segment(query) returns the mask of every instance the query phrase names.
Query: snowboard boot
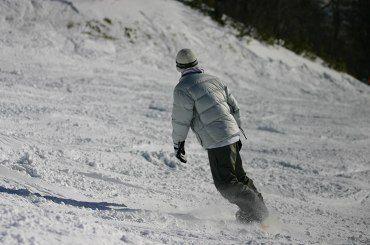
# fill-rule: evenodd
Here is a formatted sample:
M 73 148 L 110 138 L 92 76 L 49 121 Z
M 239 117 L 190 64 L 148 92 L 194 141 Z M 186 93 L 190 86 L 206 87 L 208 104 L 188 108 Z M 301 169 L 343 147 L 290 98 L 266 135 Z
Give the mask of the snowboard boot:
M 240 209 L 236 212 L 235 217 L 236 215 L 236 220 L 241 223 L 246 223 L 257 222 L 262 223 L 263 220 L 267 218 L 268 214 L 267 208 L 266 210 L 260 210 L 256 212 L 246 212 Z
M 248 213 L 243 211 L 239 209 L 236 213 L 235 216 L 236 216 L 236 220 L 241 223 L 250 223 L 254 222 L 259 221 L 257 217 L 251 213 Z

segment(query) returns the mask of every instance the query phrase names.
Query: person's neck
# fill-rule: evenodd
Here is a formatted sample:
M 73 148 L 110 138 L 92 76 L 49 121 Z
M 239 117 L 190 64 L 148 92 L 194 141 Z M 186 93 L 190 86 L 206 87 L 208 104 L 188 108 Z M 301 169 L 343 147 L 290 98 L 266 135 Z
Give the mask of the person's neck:
M 181 73 L 181 77 L 191 74 L 196 73 L 203 73 L 204 71 L 204 70 L 198 67 L 190 67 L 192 68 L 188 68 L 182 71 Z

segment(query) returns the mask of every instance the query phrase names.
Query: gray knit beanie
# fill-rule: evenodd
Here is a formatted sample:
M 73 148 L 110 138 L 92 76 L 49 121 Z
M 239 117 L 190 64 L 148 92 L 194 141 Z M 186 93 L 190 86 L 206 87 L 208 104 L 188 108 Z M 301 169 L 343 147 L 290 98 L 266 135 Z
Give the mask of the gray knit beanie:
M 189 49 L 182 49 L 177 53 L 176 60 L 176 64 L 177 68 L 184 69 L 190 68 L 196 66 L 198 63 L 197 59 L 194 53 Z

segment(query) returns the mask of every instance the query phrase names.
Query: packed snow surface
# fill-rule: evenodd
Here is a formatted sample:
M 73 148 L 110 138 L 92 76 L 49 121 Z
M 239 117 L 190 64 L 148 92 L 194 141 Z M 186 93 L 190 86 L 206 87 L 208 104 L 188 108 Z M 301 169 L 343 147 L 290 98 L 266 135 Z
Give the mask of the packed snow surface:
M 285 243 L 369 244 L 370 203 L 370 88 L 349 76 L 327 68 L 319 62 L 310 61 L 278 46 L 268 46 L 250 38 L 237 39 L 232 28 L 219 26 L 208 17 L 175 1 L 165 0 L 96 0 L 92 1 L 38 0 L 0 0 L 0 244 L 7 244 L 236 244 Z M 222 198 L 213 185 L 206 151 L 200 147 L 192 132 L 186 142 L 188 164 L 181 163 L 174 159 L 171 136 L 172 91 L 179 78 L 174 60 L 177 50 L 190 47 L 198 54 L 200 63 L 207 73 L 218 76 L 227 83 L 240 105 L 244 128 L 248 136 L 241 151 L 245 169 L 261 191 L 272 214 L 270 228 L 264 231 L 258 224 L 244 225 L 235 222 L 236 207 Z

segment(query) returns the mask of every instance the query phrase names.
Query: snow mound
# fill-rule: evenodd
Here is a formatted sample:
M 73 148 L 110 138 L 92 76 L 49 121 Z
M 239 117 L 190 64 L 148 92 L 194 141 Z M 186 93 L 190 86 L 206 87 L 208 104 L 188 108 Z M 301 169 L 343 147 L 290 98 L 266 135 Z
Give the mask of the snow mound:
M 336 72 L 317 62 L 308 60 L 278 46 L 269 46 L 249 38 L 238 39 L 233 28 L 219 26 L 209 18 L 175 1 L 167 0 L 72 0 L 2 0 L 0 4 L 0 207 L 0 244 L 82 244 L 91 243 L 114 244 L 192 244 L 326 243 L 330 244 L 369 243 L 370 116 L 370 88 L 346 74 Z M 194 49 L 205 71 L 220 77 L 230 88 L 240 105 L 244 128 L 248 136 L 241 152 L 246 170 L 264 196 L 268 207 L 274 215 L 267 221 L 267 230 L 257 224 L 243 225 L 235 221 L 236 207 L 222 198 L 213 185 L 206 152 L 198 144 L 192 133 L 185 144 L 189 163 L 180 163 L 174 158 L 171 136 L 172 91 L 178 80 L 174 59 L 177 51 L 185 47 Z

